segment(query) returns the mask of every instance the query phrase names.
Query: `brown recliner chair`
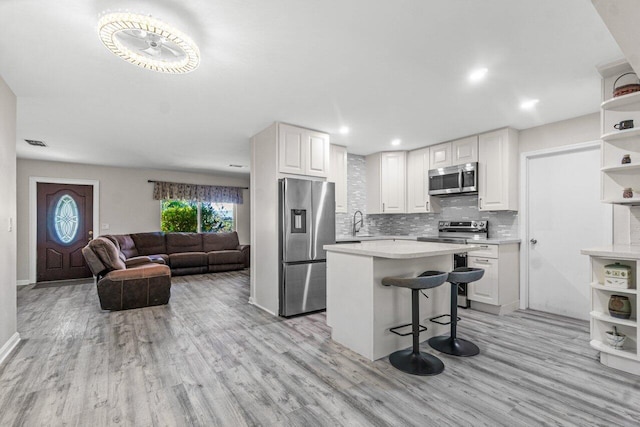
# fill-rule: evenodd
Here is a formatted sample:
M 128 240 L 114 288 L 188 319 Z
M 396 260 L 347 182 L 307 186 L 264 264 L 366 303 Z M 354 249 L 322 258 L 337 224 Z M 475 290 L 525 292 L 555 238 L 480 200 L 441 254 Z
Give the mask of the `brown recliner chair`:
M 126 265 L 121 256 L 119 248 L 109 239 L 98 237 L 90 242 L 82 251 L 84 257 L 90 269 L 97 279 L 97 287 L 101 308 L 105 310 L 121 310 L 167 304 L 170 298 L 171 274 L 169 267 L 153 261 L 147 257 L 137 257 L 136 262 Z

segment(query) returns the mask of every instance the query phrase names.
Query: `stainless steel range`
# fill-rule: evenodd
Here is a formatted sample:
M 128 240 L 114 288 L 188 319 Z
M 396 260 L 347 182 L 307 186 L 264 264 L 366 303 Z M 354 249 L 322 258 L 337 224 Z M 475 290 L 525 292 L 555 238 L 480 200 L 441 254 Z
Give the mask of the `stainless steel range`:
M 465 244 L 469 241 L 480 239 L 486 239 L 488 236 L 488 229 L 489 225 L 487 220 L 476 220 L 472 221 L 439 221 L 438 226 L 438 230 L 439 232 L 437 236 L 418 237 L 417 241 L 434 242 L 456 243 Z
M 486 239 L 488 236 L 488 221 L 484 220 L 477 220 L 473 221 L 439 221 L 438 228 L 439 232 L 437 236 L 432 236 L 418 237 L 417 241 L 431 242 L 450 243 L 467 244 L 479 239 Z M 458 286 L 458 306 L 462 308 L 469 308 L 470 302 L 467 298 L 467 284 Z M 454 268 L 463 267 L 467 266 L 467 253 L 454 254 Z

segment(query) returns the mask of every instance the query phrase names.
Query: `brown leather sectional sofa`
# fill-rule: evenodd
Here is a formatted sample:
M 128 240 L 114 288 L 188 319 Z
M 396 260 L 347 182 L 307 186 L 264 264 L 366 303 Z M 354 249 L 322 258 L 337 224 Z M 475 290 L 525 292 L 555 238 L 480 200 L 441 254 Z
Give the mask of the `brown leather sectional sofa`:
M 250 263 L 249 245 L 239 245 L 237 233 L 171 233 L 153 232 L 124 235 L 105 235 L 92 240 L 82 251 L 88 266 L 97 278 L 97 287 L 101 308 L 105 310 L 120 310 L 165 304 L 170 300 L 171 274 L 180 275 L 235 270 L 246 268 Z
M 182 275 L 237 270 L 249 267 L 250 257 L 250 245 L 240 245 L 236 232 L 224 233 L 177 233 L 149 232 L 120 235 L 108 235 L 102 236 L 114 242 L 124 256 L 124 262 L 135 263 L 141 256 L 143 261 L 148 262 L 149 258 L 153 261 L 161 259 L 171 268 L 172 275 Z

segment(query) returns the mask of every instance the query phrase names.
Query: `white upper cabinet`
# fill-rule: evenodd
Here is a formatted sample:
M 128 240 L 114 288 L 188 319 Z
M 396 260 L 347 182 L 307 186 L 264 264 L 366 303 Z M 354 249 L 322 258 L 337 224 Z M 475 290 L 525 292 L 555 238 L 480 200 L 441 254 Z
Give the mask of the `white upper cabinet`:
M 439 212 L 439 199 L 435 198 L 432 199 L 428 194 L 428 175 L 430 156 L 430 149 L 429 147 L 411 151 L 407 154 L 407 212 L 412 213 L 422 213 Z
M 447 167 L 452 165 L 452 146 L 450 142 L 436 145 L 430 147 L 430 158 L 429 165 L 430 169 L 435 169 L 440 168 Z
M 384 152 L 370 155 L 366 157 L 367 197 L 367 214 L 386 213 L 406 213 L 406 152 Z
M 478 161 L 478 136 L 474 135 L 469 137 L 432 146 L 430 148 L 429 168 L 432 169 L 442 168 L 456 165 L 470 163 Z
M 330 142 L 329 135 L 327 134 L 293 126 L 284 124 L 278 124 L 279 139 L 279 172 L 284 173 L 320 177 L 327 177 L 329 172 Z
M 518 133 L 512 129 L 506 128 L 500 130 L 479 135 L 478 145 L 479 177 L 478 206 L 480 211 L 518 211 Z
M 345 213 L 348 211 L 347 206 L 347 152 L 346 147 L 331 144 L 330 147 L 330 169 L 328 181 L 335 183 L 335 199 L 336 212 L 341 212 Z
M 478 135 L 471 136 L 451 142 L 452 148 L 452 164 L 455 165 L 478 162 Z

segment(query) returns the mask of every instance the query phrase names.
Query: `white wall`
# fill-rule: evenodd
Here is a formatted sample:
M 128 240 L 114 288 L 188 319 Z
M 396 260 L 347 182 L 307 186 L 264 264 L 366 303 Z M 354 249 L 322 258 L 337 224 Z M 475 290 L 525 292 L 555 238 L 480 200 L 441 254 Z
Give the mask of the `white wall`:
M 0 76 L 0 194 L 2 198 L 0 205 L 0 361 L 5 356 L 13 343 L 17 342 L 16 287 L 16 230 L 15 226 L 16 212 L 16 97 Z M 9 231 L 9 221 L 13 221 L 13 230 Z
M 591 114 L 527 129 L 520 131 L 519 137 L 520 153 L 526 152 L 591 141 L 600 140 L 600 113 Z
M 95 180 L 99 181 L 100 203 L 100 224 L 109 224 L 109 230 L 100 230 L 100 234 L 116 234 L 155 231 L 160 229 L 160 202 L 152 199 L 153 185 L 147 180 L 156 180 L 211 185 L 223 185 L 248 187 L 249 177 L 230 177 L 205 174 L 158 170 L 123 168 L 21 159 L 17 161 L 17 215 L 18 219 L 17 238 L 17 277 L 19 281 L 29 280 L 29 259 L 31 255 L 29 249 L 29 176 Z M 248 190 L 244 191 L 244 205 L 238 205 L 236 213 L 236 226 L 241 244 L 248 244 L 250 240 L 249 225 L 250 200 Z

